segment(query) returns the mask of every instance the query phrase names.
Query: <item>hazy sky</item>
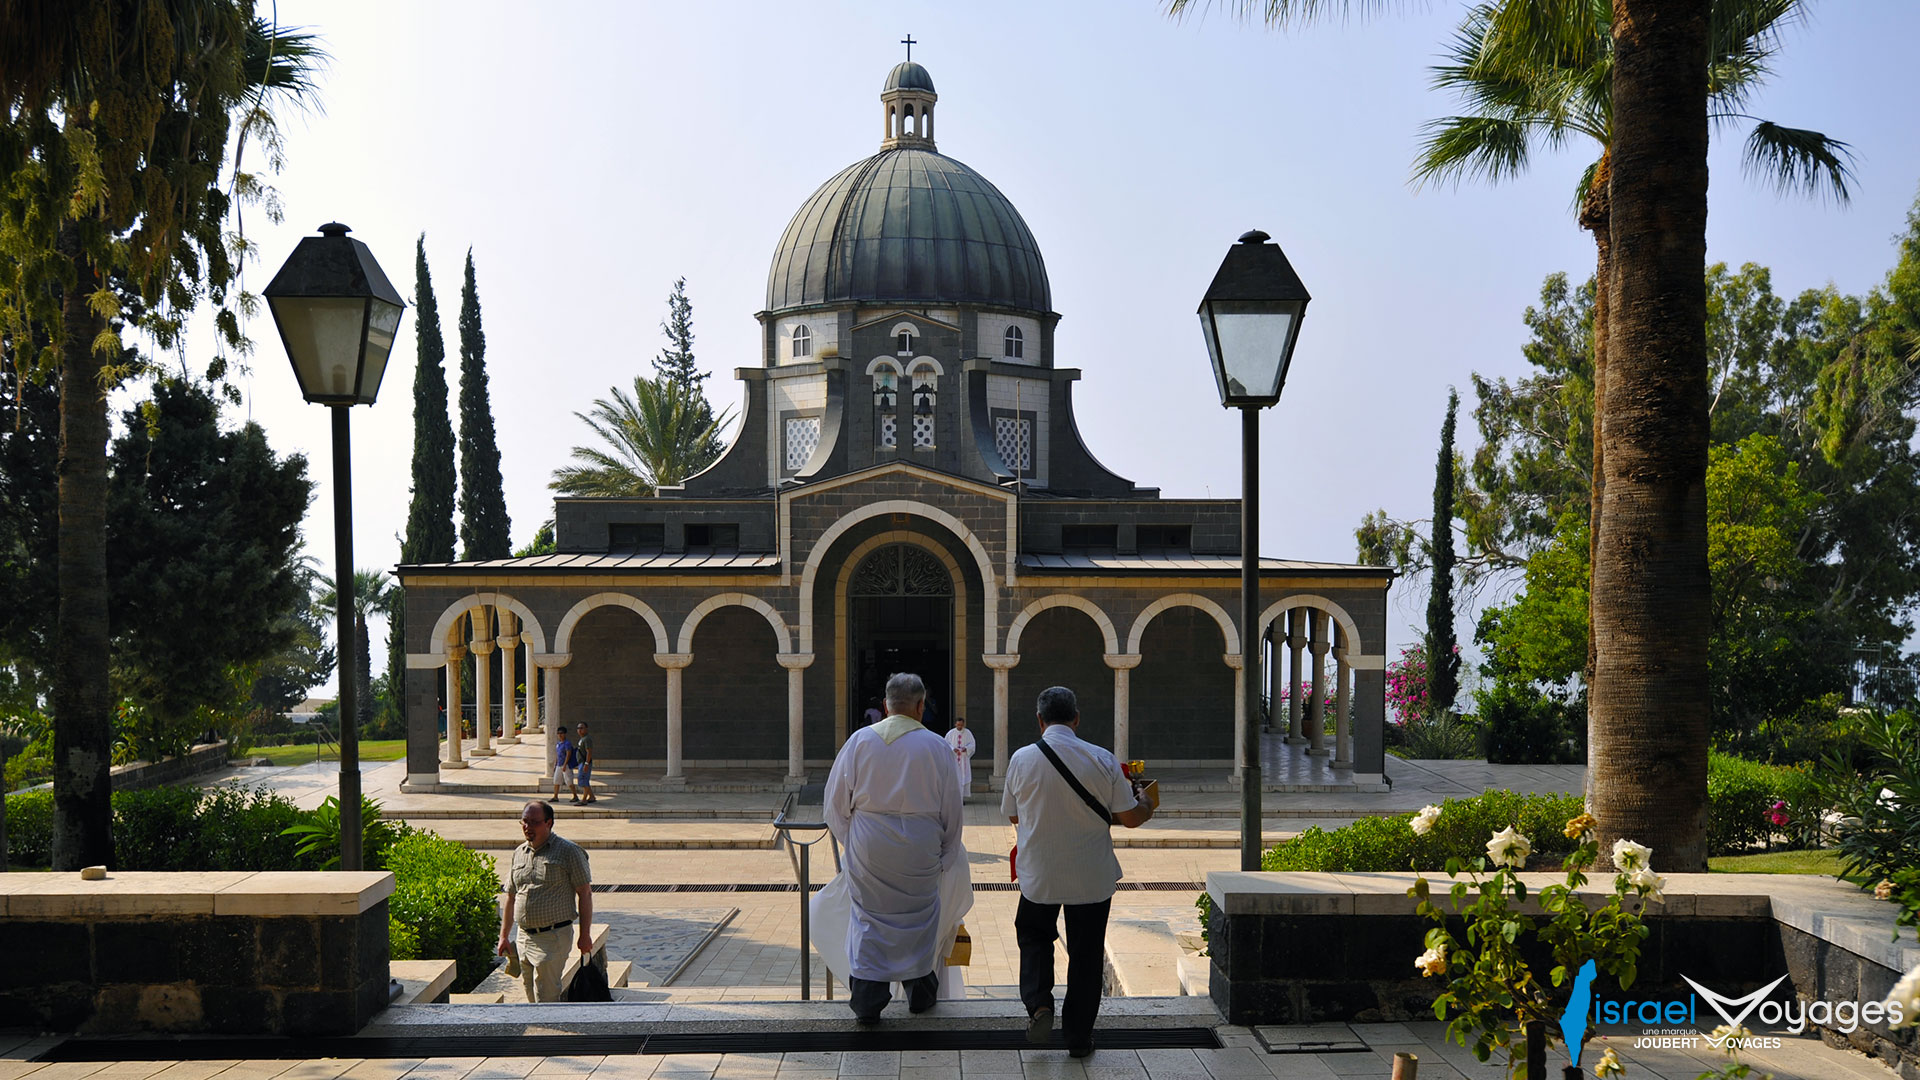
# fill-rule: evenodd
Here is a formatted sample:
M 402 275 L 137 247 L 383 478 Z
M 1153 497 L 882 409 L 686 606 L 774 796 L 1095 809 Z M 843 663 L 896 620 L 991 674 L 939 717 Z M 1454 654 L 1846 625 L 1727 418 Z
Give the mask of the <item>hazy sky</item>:
M 348 223 L 410 297 L 415 237 L 425 232 L 456 394 L 461 258 L 473 249 L 482 301 L 492 399 L 516 547 L 552 516 L 548 477 L 590 433 L 572 414 L 652 367 L 671 281 L 684 275 L 694 307 L 697 355 L 717 406 L 738 405 L 734 368 L 755 365 L 768 262 L 790 216 L 827 177 L 879 149 L 881 84 L 909 31 L 938 88 L 938 149 L 980 171 L 1017 205 L 1043 249 L 1058 313 L 1057 362 L 1084 371 L 1074 397 L 1080 434 L 1108 467 L 1169 497 L 1239 495 L 1238 422 L 1219 407 L 1193 309 L 1229 245 L 1250 227 L 1277 239 L 1313 294 L 1283 400 L 1263 419 L 1263 549 L 1272 556 L 1351 561 L 1353 527 L 1367 510 L 1426 517 L 1447 386 L 1462 388 L 1462 449 L 1475 443 L 1469 374 L 1522 375 L 1523 313 L 1548 273 L 1591 274 L 1593 246 L 1571 219 L 1571 191 L 1594 154 L 1586 144 L 1537 158 L 1528 177 L 1497 187 L 1416 190 L 1407 183 L 1422 124 L 1457 107 L 1428 86 L 1428 70 L 1466 5 L 1433 2 L 1402 18 L 1272 33 L 1217 15 L 1174 23 L 1150 0 L 1071 3 L 451 3 L 280 0 L 279 20 L 320 32 L 334 59 L 321 84 L 325 112 L 288 122 L 283 226 L 250 213 L 246 228 L 264 252 L 248 283 L 260 289 L 299 239 L 330 219 Z M 1906 80 L 1920 6 L 1900 0 L 1815 3 L 1812 19 L 1788 31 L 1774 77 L 1751 104 L 1758 117 L 1824 131 L 1853 145 L 1859 184 L 1848 208 L 1776 193 L 1741 176 L 1741 127 L 1716 136 L 1708 258 L 1768 265 L 1783 296 L 1828 283 L 1856 293 L 1879 283 L 1920 182 L 1920 142 Z M 377 406 L 353 410 L 356 562 L 392 568 L 409 503 L 415 320 L 409 311 Z M 269 318 L 261 317 L 245 407 L 279 451 L 305 451 L 319 488 L 305 528 L 309 551 L 332 566 L 331 464 L 326 409 L 302 403 Z M 1393 606 L 1395 650 L 1422 618 L 1423 597 Z

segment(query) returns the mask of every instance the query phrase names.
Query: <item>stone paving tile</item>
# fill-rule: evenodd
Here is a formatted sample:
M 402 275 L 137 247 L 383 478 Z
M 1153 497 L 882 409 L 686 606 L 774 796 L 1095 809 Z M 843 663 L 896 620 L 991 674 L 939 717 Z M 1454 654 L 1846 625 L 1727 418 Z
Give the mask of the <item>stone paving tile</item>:
M 93 1075 L 92 1080 L 146 1080 L 170 1066 L 171 1062 L 159 1061 L 155 1062 L 121 1062 L 112 1064 Z M 278 1062 L 270 1075 L 285 1073 L 294 1062 Z M 250 1063 L 243 1062 L 233 1068 L 238 1069 Z
M 731 1053 L 724 1055 L 716 1073 L 730 1076 L 749 1076 L 772 1077 L 780 1070 L 785 1055 L 779 1052 L 764 1053 Z
M 896 1052 L 868 1051 L 851 1051 L 843 1054 L 838 1072 L 840 1076 L 898 1076 L 900 1069 L 900 1054 Z
M 482 1057 L 433 1057 L 425 1060 L 406 1073 L 408 1080 L 462 1080 L 466 1075 L 479 1067 L 486 1059 Z
M 1302 1054 L 1264 1054 L 1263 1064 L 1270 1074 L 1280 1080 L 1331 1080 L 1337 1075 L 1325 1064 L 1320 1055 Z M 1428 1069 L 1428 1062 L 1423 1058 L 1421 1068 L 1423 1077 Z M 1151 1074 L 1156 1080 L 1160 1080 L 1162 1074 L 1156 1071 Z
M 622 1055 L 608 1058 L 591 1074 L 596 1080 L 649 1080 L 660 1060 L 660 1056 L 638 1055 Z
M 1026 1080 L 1085 1080 L 1086 1074 L 1082 1060 L 1069 1058 L 1064 1050 L 1023 1052 L 1023 1057 L 1030 1052 L 1034 1057 L 1026 1057 L 1023 1063 L 1023 1072 Z
M 1018 1074 L 1022 1066 L 1018 1050 L 967 1050 L 960 1053 L 960 1061 L 963 1072 L 970 1076 L 977 1074 L 984 1076 L 991 1074 Z
M 837 1073 L 843 1054 L 837 1051 L 831 1052 L 809 1051 L 811 1052 L 790 1052 L 783 1055 L 779 1070 L 781 1075 L 802 1071 L 824 1071 Z
M 1265 1055 L 1246 1048 L 1224 1048 L 1220 1049 L 1201 1049 L 1194 1051 L 1196 1057 L 1211 1076 L 1218 1079 L 1257 1077 L 1263 1080 L 1270 1074 L 1262 1059 Z
M 367 1059 L 360 1062 L 342 1074 L 343 1080 L 396 1080 L 421 1063 L 425 1059 L 406 1059 Z
M 532 1073 L 545 1059 L 538 1057 L 491 1057 L 484 1060 L 480 1066 L 468 1074 L 468 1080 L 523 1080 Z
M 1376 1052 L 1317 1055 L 1334 1075 L 1341 1076 L 1391 1076 L 1391 1055 L 1383 1056 Z
M 958 1068 L 960 1064 L 959 1051 L 954 1050 L 901 1051 L 900 1065 L 903 1071 L 908 1068 L 929 1067 L 949 1067 Z
M 902 1066 L 899 1075 L 900 1080 L 961 1080 L 962 1074 L 959 1064 L 955 1063 L 942 1066 L 926 1066 L 914 1067 Z
M 790 1069 L 783 1065 L 781 1071 L 777 1074 L 780 1080 L 834 1080 L 838 1075 L 837 1069 Z
M 175 1062 L 153 1076 L 166 1080 L 208 1080 L 240 1063 L 235 1060 L 212 1060 L 208 1061 L 189 1061 Z
M 38 1080 L 82 1080 L 104 1069 L 107 1063 L 91 1062 L 66 1062 L 64 1063 L 24 1063 L 32 1066 L 30 1074 Z
M 282 1080 L 334 1080 L 360 1063 L 361 1059 L 332 1059 L 312 1060 L 295 1063 L 294 1067 L 281 1075 Z

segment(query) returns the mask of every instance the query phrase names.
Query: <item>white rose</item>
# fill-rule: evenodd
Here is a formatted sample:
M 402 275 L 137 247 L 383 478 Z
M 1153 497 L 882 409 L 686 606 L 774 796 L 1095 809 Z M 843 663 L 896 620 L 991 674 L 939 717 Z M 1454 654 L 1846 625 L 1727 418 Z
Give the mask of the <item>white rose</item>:
M 1429 804 L 1421 809 L 1410 821 L 1410 827 L 1415 834 L 1424 836 L 1430 832 L 1441 813 L 1440 806 Z
M 1447 970 L 1446 947 L 1442 945 L 1427 950 L 1416 959 L 1415 966 L 1425 977 L 1442 974 Z
M 1920 967 L 1916 967 L 1900 979 L 1892 989 L 1885 1003 L 1889 1013 L 1889 1028 L 1920 1027 Z M 1894 1022 L 1893 1012 L 1897 1009 L 1899 1013 L 1898 1022 Z
M 1496 866 L 1510 866 L 1517 869 L 1523 866 L 1531 850 L 1530 841 L 1513 827 L 1509 826 L 1494 834 L 1485 847 L 1492 863 Z
M 1632 872 L 1628 882 L 1648 900 L 1663 901 L 1663 890 L 1666 883 L 1666 879 L 1645 867 Z
M 1623 838 L 1615 841 L 1612 848 L 1612 860 L 1617 869 L 1630 872 L 1635 870 L 1649 868 L 1650 862 L 1651 850 L 1645 846 L 1630 840 Z

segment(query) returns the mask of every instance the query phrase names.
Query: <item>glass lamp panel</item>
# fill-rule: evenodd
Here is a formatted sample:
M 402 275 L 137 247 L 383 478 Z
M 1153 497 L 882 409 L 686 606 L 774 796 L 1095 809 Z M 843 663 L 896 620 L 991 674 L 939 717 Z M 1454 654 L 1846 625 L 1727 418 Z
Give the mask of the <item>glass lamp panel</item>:
M 1278 397 L 1297 313 L 1293 305 L 1238 301 L 1211 301 L 1201 316 L 1209 350 L 1213 353 L 1224 401 L 1258 399 L 1270 402 Z
M 352 400 L 356 395 L 355 376 L 359 364 L 366 305 L 364 298 L 306 297 L 282 297 L 270 299 L 272 310 L 293 364 L 304 397 L 310 401 Z M 390 349 L 392 335 L 387 336 Z
M 377 397 L 396 337 L 403 307 L 375 298 L 372 300 L 358 397 L 360 403 L 372 405 Z

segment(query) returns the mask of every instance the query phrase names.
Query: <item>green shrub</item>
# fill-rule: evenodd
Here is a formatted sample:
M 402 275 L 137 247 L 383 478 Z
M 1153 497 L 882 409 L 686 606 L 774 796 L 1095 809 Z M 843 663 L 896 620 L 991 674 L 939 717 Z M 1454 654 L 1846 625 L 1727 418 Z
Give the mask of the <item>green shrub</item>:
M 415 832 L 394 842 L 386 851 L 386 868 L 396 876 L 395 891 L 390 901 L 390 918 L 413 933 L 413 940 L 389 939 L 396 957 L 404 947 L 420 958 L 457 960 L 458 971 L 452 992 L 465 992 L 482 980 L 492 965 L 500 927 L 498 897 L 500 886 L 492 858 L 429 832 Z
M 1580 704 L 1563 702 L 1525 686 L 1505 681 L 1483 686 L 1476 696 L 1476 705 L 1484 733 L 1487 761 L 1502 764 L 1569 764 L 1584 762 L 1585 710 Z
M 1864 877 L 1868 882 L 1893 881 L 1906 911 L 1920 913 L 1920 879 L 1912 875 L 1920 865 L 1920 801 L 1920 717 L 1902 711 L 1866 717 L 1862 725 L 1863 760 L 1857 765 L 1833 755 L 1823 765 L 1820 787 L 1829 804 L 1842 815 L 1835 832 L 1846 874 Z
M 319 868 L 317 862 L 299 854 L 297 840 L 282 833 L 307 815 L 290 800 L 267 790 L 220 786 L 207 791 L 198 811 L 198 822 L 206 842 L 199 870 L 307 870 Z
M 1710 752 L 1708 779 L 1708 855 L 1742 854 L 1757 846 L 1770 845 L 1776 835 L 1784 831 L 1799 844 L 1810 841 L 1821 820 L 1816 780 L 1803 769 L 1768 765 L 1721 753 Z M 1786 825 L 1776 825 L 1770 818 L 1775 802 L 1785 802 Z
M 206 837 L 198 819 L 198 809 L 204 795 L 199 788 L 163 786 L 139 790 L 112 793 L 113 821 L 114 867 L 121 870 L 172 871 L 212 869 L 205 864 L 204 853 L 224 838 Z
M 301 857 L 315 862 L 319 869 L 331 870 L 339 867 L 342 832 L 338 799 L 329 795 L 320 806 L 283 830 L 284 835 L 297 839 L 296 850 Z M 379 802 L 361 796 L 362 866 L 374 869 L 385 868 L 385 854 L 391 844 L 414 830 L 402 822 L 383 820 Z
M 1581 795 L 1521 794 L 1497 789 L 1472 798 L 1445 800 L 1439 820 L 1425 837 L 1414 834 L 1409 825 L 1412 813 L 1359 819 L 1351 825 L 1331 830 L 1315 827 L 1263 853 L 1262 870 L 1331 872 L 1352 871 L 1443 870 L 1448 857 L 1484 857 L 1486 840 L 1496 831 L 1512 825 L 1531 840 L 1534 857 L 1547 862 L 1572 851 L 1575 844 L 1562 833 L 1566 821 L 1584 812 Z
M 1446 714 L 1437 718 L 1411 720 L 1400 726 L 1400 756 L 1410 759 L 1433 760 L 1459 760 L 1474 759 L 1481 756 L 1479 729 L 1475 724 L 1454 714 Z
M 5 796 L 8 847 L 7 860 L 13 865 L 25 867 L 47 867 L 51 865 L 51 853 L 53 814 L 53 798 L 51 790 L 13 792 Z

